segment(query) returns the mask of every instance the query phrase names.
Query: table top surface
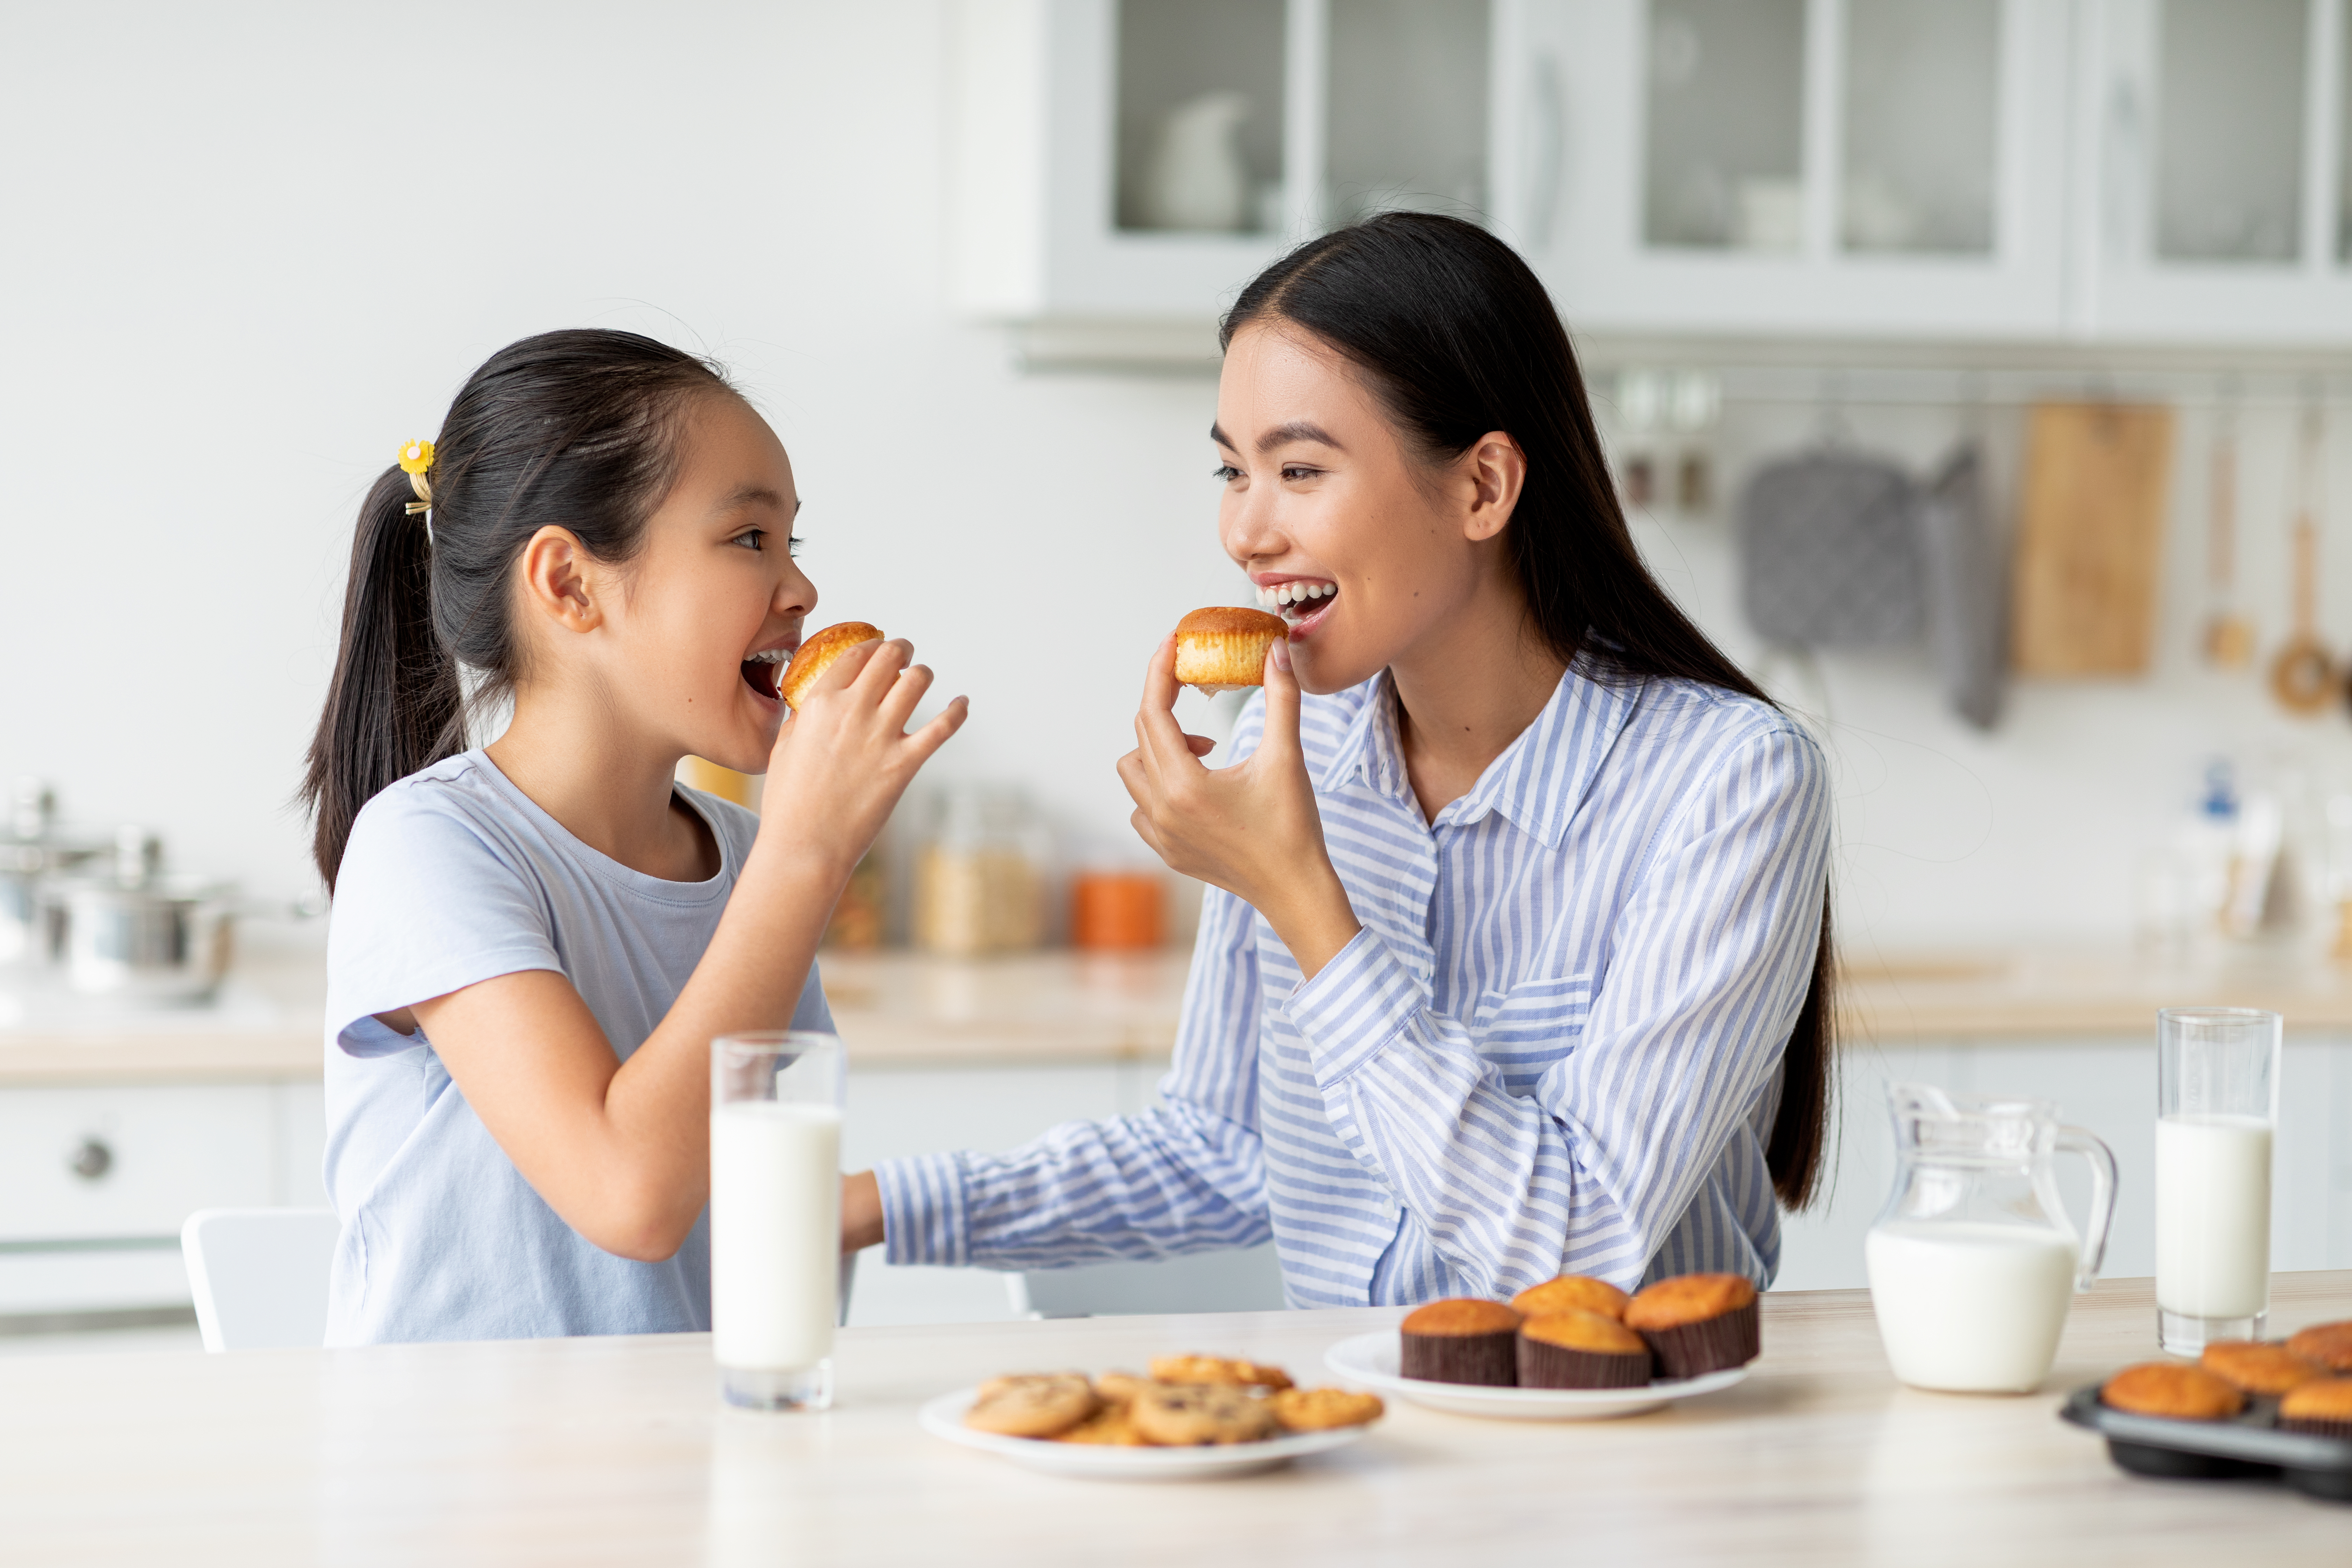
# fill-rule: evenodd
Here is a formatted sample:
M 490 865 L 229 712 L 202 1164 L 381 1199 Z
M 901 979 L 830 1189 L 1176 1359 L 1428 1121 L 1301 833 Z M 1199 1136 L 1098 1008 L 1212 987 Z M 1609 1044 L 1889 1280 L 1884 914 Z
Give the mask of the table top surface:
M 1244 1354 L 1320 1383 L 1328 1345 L 1402 1316 L 1384 1309 L 1068 1321 L 844 1332 L 838 1347 L 839 1404 L 825 1415 L 751 1414 L 719 1405 L 707 1336 L 0 1361 L 0 1555 L 14 1563 L 95 1564 L 820 1563 L 959 1564 L 1469 1562 L 2049 1563 L 2224 1563 L 2352 1561 L 2352 1506 L 2314 1501 L 2273 1484 L 2146 1481 L 2114 1468 L 2099 1439 L 2056 1418 L 2063 1393 L 2154 1352 L 2150 1282 L 2126 1279 L 2077 1301 L 2053 1373 L 2039 1394 L 2016 1397 L 1942 1395 L 1896 1386 L 1879 1351 L 1865 1291 L 1768 1295 L 1762 1360 L 1738 1388 L 1643 1415 L 1592 1424 L 1486 1421 L 1396 1405 L 1365 1441 L 1256 1477 L 1161 1486 L 1055 1479 L 927 1436 L 915 1418 L 925 1400 L 1007 1370 L 1138 1367 L 1154 1354 L 1193 1350 Z M 2279 1276 L 2273 1294 L 2275 1331 L 2352 1313 L 2352 1271 Z

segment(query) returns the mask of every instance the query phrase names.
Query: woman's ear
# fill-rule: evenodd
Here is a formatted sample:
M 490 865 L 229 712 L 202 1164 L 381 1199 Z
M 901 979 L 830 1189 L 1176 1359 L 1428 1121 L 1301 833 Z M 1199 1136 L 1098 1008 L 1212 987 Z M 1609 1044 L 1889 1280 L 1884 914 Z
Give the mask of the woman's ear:
M 520 589 L 523 604 L 567 632 L 584 633 L 603 626 L 604 617 L 594 582 L 603 575 L 593 571 L 594 563 L 574 534 L 560 526 L 548 525 L 537 530 L 520 554 Z
M 1474 542 L 1483 542 L 1498 536 L 1510 519 L 1524 486 L 1527 468 L 1525 454 L 1515 439 L 1507 433 L 1496 431 L 1480 437 L 1459 460 L 1471 489 L 1471 503 L 1465 519 L 1465 536 Z

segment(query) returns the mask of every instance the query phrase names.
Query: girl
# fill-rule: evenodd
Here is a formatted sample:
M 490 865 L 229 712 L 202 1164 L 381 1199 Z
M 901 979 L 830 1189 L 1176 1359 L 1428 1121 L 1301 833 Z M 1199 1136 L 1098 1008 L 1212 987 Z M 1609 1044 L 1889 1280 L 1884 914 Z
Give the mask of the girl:
M 1145 1116 L 1063 1127 L 1001 1159 L 964 1153 L 892 1163 L 847 1184 L 845 1241 L 887 1240 L 891 1262 L 1033 1267 L 1275 1241 L 1292 1306 L 1394 1304 L 1458 1294 L 1499 1298 L 1568 1270 L 1624 1285 L 1703 1268 L 1770 1282 L 1780 1256 L 1776 1197 L 1802 1204 L 1820 1158 L 1828 1054 L 1827 780 L 1819 752 L 1674 605 L 1643 566 L 1620 513 L 1566 332 L 1537 278 L 1502 242 L 1459 220 L 1400 213 L 1306 244 L 1252 283 L 1226 320 L 1216 424 L 1223 546 L 1290 625 L 1217 773 L 1173 721 L 1172 638 L 1152 658 L 1125 779 L 1138 830 L 1171 868 L 1211 882 L 1164 1104 Z
M 932 679 L 904 642 L 872 643 L 844 656 L 786 725 L 772 683 L 817 599 L 788 548 L 799 501 L 791 464 L 772 432 L 711 365 L 635 334 L 578 331 L 526 339 L 491 357 L 457 394 L 436 443 L 413 442 L 373 485 L 357 523 L 336 673 L 308 761 L 317 864 L 337 900 L 330 937 L 327 1179 L 343 1226 L 331 1277 L 329 1344 L 708 1329 L 708 1048 L 712 1037 L 743 1030 L 831 1026 L 812 957 L 845 879 L 917 769 L 963 721 L 962 698 L 910 736 L 904 727 Z M 671 783 L 686 753 L 769 777 L 764 818 Z M 510 698 L 513 718 L 494 743 L 464 749 L 469 706 Z

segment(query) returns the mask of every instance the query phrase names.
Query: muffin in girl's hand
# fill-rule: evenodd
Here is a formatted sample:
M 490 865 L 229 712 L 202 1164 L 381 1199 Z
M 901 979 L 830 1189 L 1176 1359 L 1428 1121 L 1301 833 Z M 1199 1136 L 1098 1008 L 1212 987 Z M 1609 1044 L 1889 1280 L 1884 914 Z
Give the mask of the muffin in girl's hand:
M 2251 1395 L 2280 1395 L 2303 1384 L 2326 1377 L 2326 1369 L 2281 1344 L 2256 1341 L 2216 1341 L 2204 1345 L 2199 1365 Z
M 2305 1383 L 2289 1391 L 2281 1400 L 2278 1426 L 2283 1429 L 2321 1436 L 2352 1439 L 2352 1378 L 2329 1378 Z
M 1529 1318 L 1520 1325 L 1517 1345 L 1517 1384 L 1523 1387 L 1572 1389 L 1635 1387 L 1651 1381 L 1653 1357 L 1643 1337 L 1613 1318 L 1596 1311 L 1571 1310 Z
M 1403 1377 L 1439 1382 L 1509 1387 L 1517 1384 L 1516 1338 L 1522 1314 L 1500 1303 L 1476 1299 L 1450 1299 L 1426 1304 L 1407 1316 L 1401 1326 L 1401 1373 Z
M 2101 1387 L 2101 1400 L 2111 1408 L 2132 1414 L 2181 1420 L 2213 1421 L 2236 1415 L 2244 1408 L 2245 1397 L 2239 1389 L 2214 1373 L 2198 1366 L 2165 1362 L 2137 1363 L 2115 1373 Z
M 1563 1275 L 1517 1293 L 1509 1302 L 1513 1309 L 1528 1317 L 1571 1310 L 1593 1311 L 1622 1322 L 1629 1300 L 1625 1292 L 1601 1279 L 1584 1276 Z
M 1650 1344 L 1664 1378 L 1678 1380 L 1744 1364 L 1760 1353 L 1760 1317 L 1757 1292 L 1751 1281 L 1736 1274 L 1696 1273 L 1658 1281 L 1635 1294 L 1625 1309 L 1624 1322 Z

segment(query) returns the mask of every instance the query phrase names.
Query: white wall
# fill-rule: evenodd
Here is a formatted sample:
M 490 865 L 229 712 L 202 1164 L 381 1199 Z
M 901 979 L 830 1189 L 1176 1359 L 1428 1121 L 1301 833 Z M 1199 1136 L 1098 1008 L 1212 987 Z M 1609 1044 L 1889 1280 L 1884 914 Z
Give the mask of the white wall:
M 1183 609 L 1237 596 L 1213 538 L 1207 381 L 1016 376 L 996 333 L 953 321 L 942 302 L 942 8 L 924 3 L 300 5 L 17 5 L 0 67 L 0 307 L 7 311 L 1 390 L 0 774 L 47 773 L 86 821 L 150 820 L 188 867 L 241 873 L 256 890 L 292 897 L 310 887 L 303 827 L 287 807 L 330 668 L 352 512 L 401 439 L 431 431 L 464 374 L 505 341 L 562 324 L 625 325 L 726 359 L 776 424 L 797 465 L 823 619 L 856 615 L 911 637 L 974 713 L 939 766 L 957 775 L 1021 778 L 1063 823 L 1095 837 L 1123 836 L 1127 804 L 1113 774 L 1149 646 Z M 2312 742 L 2340 760 L 2344 723 L 2287 728 L 2247 683 L 2217 683 L 2185 660 L 2193 551 L 2176 551 L 2163 669 L 2147 684 L 2022 691 L 2003 731 L 1984 738 L 1941 716 L 1916 659 L 1832 661 L 1843 787 L 1848 931 L 1888 944 L 2039 933 L 2122 935 L 2131 859 L 2187 788 L 2206 749 Z M 1740 652 L 1727 527 L 1674 522 L 1643 531 L 1662 574 Z M 2247 459 L 2254 606 L 2277 626 L 2277 459 Z M 1734 408 L 1724 429 L 1725 472 L 1807 433 L 1801 411 Z M 1927 459 L 1950 431 L 1941 416 L 1852 409 L 1856 435 Z M 2201 442 L 2184 428 L 2183 501 L 2201 498 Z

